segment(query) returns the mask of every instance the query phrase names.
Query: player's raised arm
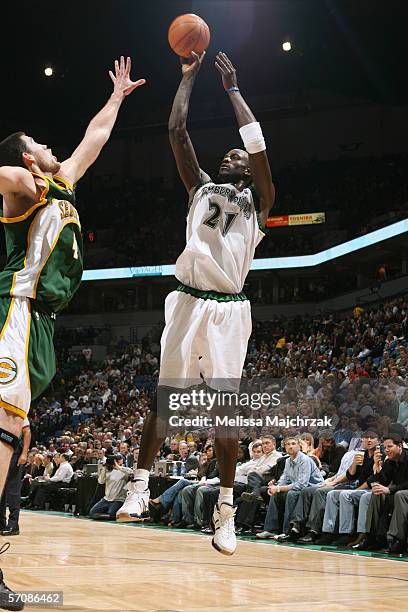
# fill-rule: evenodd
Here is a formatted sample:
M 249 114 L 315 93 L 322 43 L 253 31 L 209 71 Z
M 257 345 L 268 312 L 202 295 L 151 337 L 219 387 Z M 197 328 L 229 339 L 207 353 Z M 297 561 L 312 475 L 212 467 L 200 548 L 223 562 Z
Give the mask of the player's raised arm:
M 131 68 L 131 60 L 128 56 L 126 63 L 123 55 L 119 61 L 115 61 L 115 73 L 109 70 L 109 74 L 113 82 L 113 91 L 108 101 L 98 114 L 92 119 L 86 131 L 83 139 L 70 158 L 63 162 L 59 174 L 67 178 L 70 182 L 74 184 L 83 176 L 86 171 L 95 161 L 109 138 L 117 118 L 118 112 L 124 99 L 138 87 L 146 83 L 145 79 L 140 79 L 136 81 L 132 81 L 130 76 Z
M 260 126 L 241 94 L 237 84 L 236 70 L 225 53 L 219 52 L 217 55 L 215 65 L 221 75 L 224 88 L 228 93 L 235 112 L 239 127 L 241 136 L 244 142 L 245 147 L 249 155 L 249 163 L 252 177 L 258 197 L 259 197 L 261 210 L 260 214 L 261 218 L 261 222 L 265 225 L 270 210 L 274 204 L 275 196 L 275 189 L 272 181 L 272 177 L 266 150 L 265 143 Z
M 173 151 L 180 176 L 188 192 L 197 185 L 210 179 L 200 168 L 195 152 L 188 133 L 186 127 L 190 98 L 195 79 L 205 55 L 205 52 L 200 56 L 193 52 L 193 60 L 189 63 L 182 63 L 182 71 L 183 75 L 174 100 L 168 124 L 170 142 Z

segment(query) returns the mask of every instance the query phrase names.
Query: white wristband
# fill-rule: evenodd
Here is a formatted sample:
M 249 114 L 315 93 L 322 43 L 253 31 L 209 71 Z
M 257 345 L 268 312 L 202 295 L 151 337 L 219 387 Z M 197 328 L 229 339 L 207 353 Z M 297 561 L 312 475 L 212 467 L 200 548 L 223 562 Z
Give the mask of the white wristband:
M 239 130 L 242 139 L 244 144 L 245 148 L 249 154 L 254 154 L 266 150 L 266 146 L 261 127 L 259 122 L 252 122 L 252 123 L 242 126 Z

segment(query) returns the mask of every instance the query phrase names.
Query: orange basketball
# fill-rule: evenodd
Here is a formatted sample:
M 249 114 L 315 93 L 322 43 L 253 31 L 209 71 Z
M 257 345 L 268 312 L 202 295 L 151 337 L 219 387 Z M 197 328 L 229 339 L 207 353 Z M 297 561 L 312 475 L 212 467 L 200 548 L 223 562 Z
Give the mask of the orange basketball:
M 192 51 L 201 54 L 208 47 L 210 40 L 210 31 L 208 26 L 202 18 L 194 14 L 185 14 L 174 19 L 169 28 L 168 35 L 168 39 L 170 46 L 177 55 L 184 57 L 190 57 Z

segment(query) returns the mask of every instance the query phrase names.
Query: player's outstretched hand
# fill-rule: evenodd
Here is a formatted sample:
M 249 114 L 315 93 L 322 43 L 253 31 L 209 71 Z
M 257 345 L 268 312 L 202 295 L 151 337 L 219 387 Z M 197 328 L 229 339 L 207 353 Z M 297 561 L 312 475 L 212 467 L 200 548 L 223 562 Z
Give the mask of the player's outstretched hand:
M 195 76 L 198 72 L 204 59 L 206 53 L 205 51 L 200 55 L 192 51 L 190 58 L 185 58 L 181 57 L 180 59 L 182 67 L 183 76 Z
M 127 56 L 126 63 L 123 56 L 121 56 L 120 60 L 115 60 L 115 73 L 109 70 L 109 75 L 114 85 L 114 92 L 123 96 L 127 96 L 131 93 L 138 87 L 146 83 L 146 79 L 140 79 L 136 81 L 132 81 L 130 77 L 131 67 L 131 58 Z
M 220 51 L 217 55 L 215 62 L 215 66 L 221 75 L 224 88 L 226 91 L 232 87 L 238 87 L 237 82 L 236 70 L 228 57 L 225 53 Z

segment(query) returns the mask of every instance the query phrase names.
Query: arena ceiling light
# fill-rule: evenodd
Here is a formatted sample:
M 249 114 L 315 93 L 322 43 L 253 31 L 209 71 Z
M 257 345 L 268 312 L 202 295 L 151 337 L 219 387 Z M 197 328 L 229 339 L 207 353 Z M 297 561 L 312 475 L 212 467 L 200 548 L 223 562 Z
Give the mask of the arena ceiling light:
M 292 49 L 292 45 L 290 41 L 288 40 L 287 40 L 282 43 L 282 47 L 283 51 L 288 52 L 290 52 Z
M 50 66 L 48 66 L 44 68 L 44 75 L 48 77 L 49 77 L 53 76 L 54 72 L 52 67 Z

